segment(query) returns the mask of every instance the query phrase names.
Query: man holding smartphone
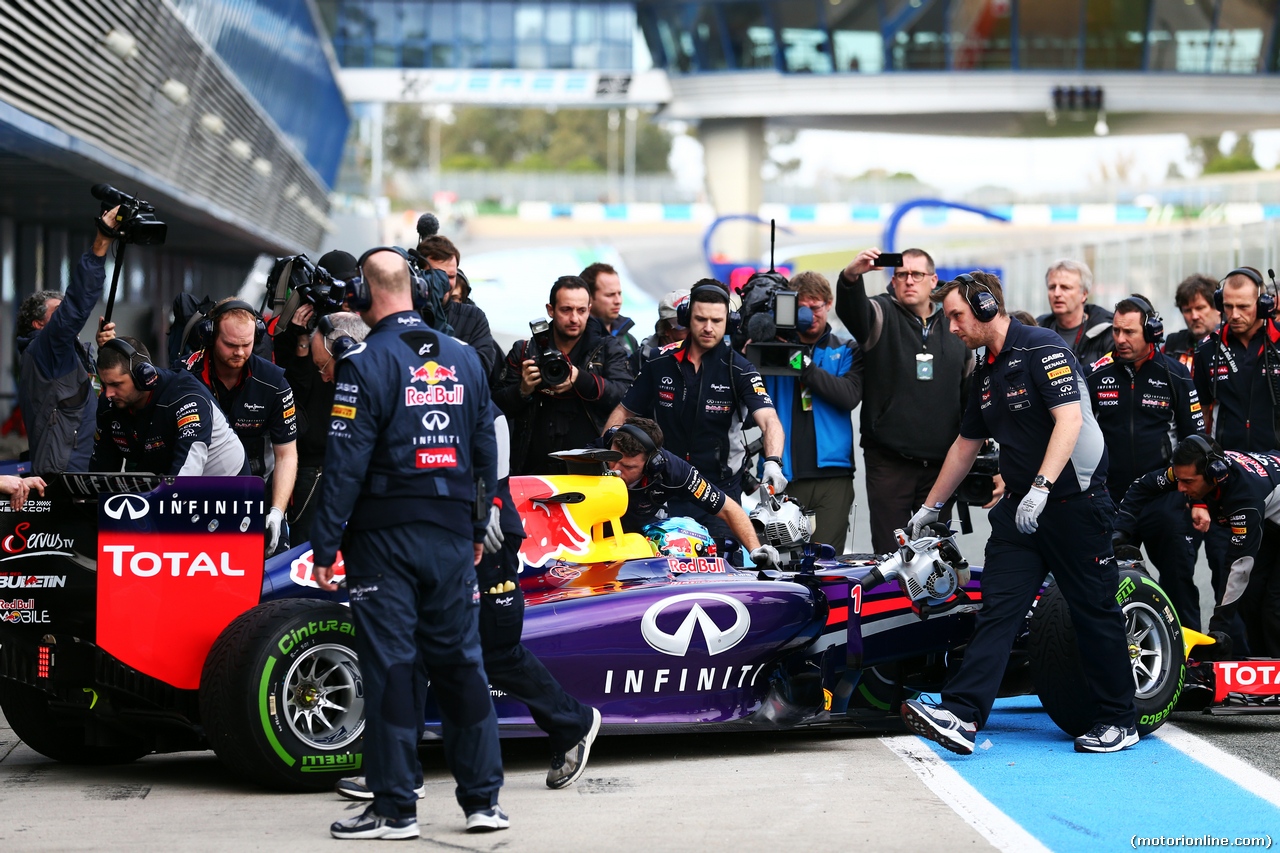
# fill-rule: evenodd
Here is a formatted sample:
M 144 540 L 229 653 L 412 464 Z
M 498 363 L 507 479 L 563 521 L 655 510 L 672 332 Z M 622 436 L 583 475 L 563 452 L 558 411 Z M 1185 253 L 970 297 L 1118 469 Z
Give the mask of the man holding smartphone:
M 899 255 L 885 254 L 872 247 L 856 256 L 841 273 L 837 281 L 835 310 L 861 347 L 865 364 L 860 434 L 864 455 L 873 551 L 881 554 L 895 550 L 894 529 L 903 526 L 927 495 L 959 430 L 967 378 L 973 370 L 973 354 L 949 329 L 940 307 L 932 303 L 929 296 L 938 282 L 932 257 L 922 249 L 907 249 Z M 889 291 L 868 297 L 864 275 L 875 268 L 892 268 Z

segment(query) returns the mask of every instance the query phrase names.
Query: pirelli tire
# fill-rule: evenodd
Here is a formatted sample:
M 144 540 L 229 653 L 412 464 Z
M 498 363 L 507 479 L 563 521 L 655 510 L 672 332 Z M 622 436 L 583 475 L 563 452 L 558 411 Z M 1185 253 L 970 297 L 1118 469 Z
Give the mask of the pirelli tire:
M 1159 584 L 1138 568 L 1121 570 L 1117 600 L 1125 617 L 1130 661 L 1135 679 L 1138 732 L 1143 737 L 1160 727 L 1177 705 L 1185 683 L 1186 667 L 1181 629 L 1176 612 Z M 1084 677 L 1067 602 L 1056 584 L 1051 583 L 1037 603 L 1031 620 L 1028 650 L 1035 687 L 1044 708 L 1055 724 L 1072 737 L 1084 734 L 1097 719 L 1097 704 Z
M 361 774 L 364 721 L 363 685 L 354 646 L 355 624 L 349 609 L 335 603 L 310 599 L 291 599 L 264 603 L 241 615 L 222 632 L 208 655 L 201 675 L 200 711 L 207 738 L 221 761 L 237 774 L 271 789 L 293 791 L 331 790 L 339 778 Z
M 100 736 L 92 734 L 83 722 L 72 716 L 56 713 L 51 709 L 48 694 L 33 687 L 6 679 L 0 679 L 0 707 L 15 735 L 34 751 L 58 762 L 83 765 L 113 765 L 130 763 L 150 753 L 150 746 L 141 739 L 135 740 L 120 732 L 111 731 L 113 743 L 100 743 Z

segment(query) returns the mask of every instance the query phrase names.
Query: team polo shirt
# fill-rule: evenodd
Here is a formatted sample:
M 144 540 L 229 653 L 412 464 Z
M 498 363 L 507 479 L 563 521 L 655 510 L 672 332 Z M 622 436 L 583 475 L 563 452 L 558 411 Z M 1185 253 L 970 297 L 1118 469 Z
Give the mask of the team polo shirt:
M 1078 360 L 1058 334 L 1050 329 L 1025 326 L 1012 319 L 1001 351 L 980 360 L 962 421 L 960 435 L 969 440 L 993 439 L 1000 444 L 1000 473 L 1011 496 L 1025 495 L 1042 465 L 1055 422 L 1052 410 L 1065 405 L 1080 406 L 1083 422 L 1073 453 L 1051 489 L 1051 498 L 1067 497 L 1104 485 L 1107 471 L 1107 456 L 1102 434 L 1090 407 L 1087 390 Z
M 188 358 L 187 368 L 210 392 L 243 445 L 253 474 L 265 477 L 274 469 L 274 446 L 291 443 L 297 440 L 296 414 L 292 390 L 282 368 L 256 355 L 250 356 L 237 385 L 228 389 L 218 380 L 211 361 L 203 350 Z

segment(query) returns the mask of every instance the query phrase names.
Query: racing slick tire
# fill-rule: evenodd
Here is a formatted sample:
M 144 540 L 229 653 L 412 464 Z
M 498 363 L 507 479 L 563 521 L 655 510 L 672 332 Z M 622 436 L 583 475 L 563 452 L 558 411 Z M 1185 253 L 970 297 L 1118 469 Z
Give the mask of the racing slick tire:
M 1175 610 L 1158 584 L 1138 568 L 1121 570 L 1117 598 L 1125 618 L 1129 654 L 1136 686 L 1137 730 L 1144 737 L 1164 723 L 1178 703 L 1185 682 L 1186 669 L 1180 625 Z M 1031 620 L 1028 650 L 1036 691 L 1046 712 L 1056 725 L 1074 738 L 1087 732 L 1097 718 L 1098 708 L 1082 669 L 1067 601 L 1055 583 L 1050 583 L 1036 604 Z
M 236 773 L 271 789 L 298 791 L 331 790 L 339 778 L 360 774 L 364 725 L 363 685 L 353 641 L 356 626 L 348 608 L 332 602 L 309 599 L 289 599 L 264 603 L 242 614 L 221 633 L 210 651 L 202 672 L 199 698 L 201 718 L 209 741 L 220 760 Z
M 849 702 L 850 709 L 882 712 L 895 716 L 899 713 L 901 705 L 904 701 L 917 698 L 920 694 L 916 691 L 906 689 L 900 682 L 898 676 L 899 667 L 891 665 L 883 665 L 863 670 L 857 686 L 850 697 Z
M 9 680 L 0 680 L 0 705 L 14 734 L 36 752 L 61 763 L 85 765 L 110 765 L 130 763 L 151 752 L 150 747 L 141 741 L 123 741 L 113 744 L 88 744 L 88 732 L 85 727 L 57 714 L 51 709 L 47 694 L 35 688 Z

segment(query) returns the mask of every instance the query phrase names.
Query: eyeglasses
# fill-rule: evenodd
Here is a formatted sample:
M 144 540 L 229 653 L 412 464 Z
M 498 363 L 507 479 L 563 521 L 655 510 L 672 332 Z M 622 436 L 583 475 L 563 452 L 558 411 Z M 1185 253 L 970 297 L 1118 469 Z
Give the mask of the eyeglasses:
M 905 282 L 909 277 L 911 281 L 917 283 L 922 282 L 925 278 L 934 274 L 917 271 L 899 271 L 893 274 L 893 280 Z

